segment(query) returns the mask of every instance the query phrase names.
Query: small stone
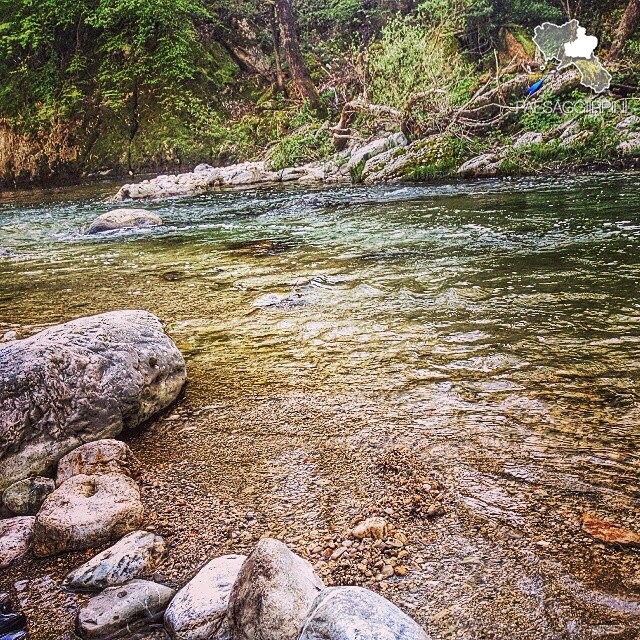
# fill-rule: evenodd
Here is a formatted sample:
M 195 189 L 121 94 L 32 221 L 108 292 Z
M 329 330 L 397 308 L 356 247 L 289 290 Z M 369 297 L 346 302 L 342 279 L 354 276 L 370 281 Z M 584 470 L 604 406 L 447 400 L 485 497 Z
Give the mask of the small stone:
M 393 566 L 387 564 L 383 566 L 381 573 L 383 577 L 390 577 L 394 575 L 394 570 Z
M 407 575 L 409 571 L 407 567 L 403 565 L 398 565 L 400 566 L 396 566 L 394 570 L 396 575 L 403 576 Z
M 446 512 L 445 511 L 441 503 L 436 502 L 431 505 L 430 506 L 427 511 L 427 517 L 434 517 L 442 515 Z
M 365 520 L 352 529 L 351 534 L 354 538 L 361 539 L 369 538 L 379 540 L 384 538 L 387 525 L 386 521 L 382 518 L 378 517 L 372 517 Z
M 346 553 L 347 549 L 344 547 L 338 547 L 332 554 L 330 558 L 332 560 L 338 560 L 342 555 Z

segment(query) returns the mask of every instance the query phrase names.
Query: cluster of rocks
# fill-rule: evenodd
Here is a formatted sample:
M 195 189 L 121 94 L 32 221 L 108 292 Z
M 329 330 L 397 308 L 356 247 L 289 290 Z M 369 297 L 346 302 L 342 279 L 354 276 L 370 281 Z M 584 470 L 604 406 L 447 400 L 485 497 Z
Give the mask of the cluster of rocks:
M 426 640 L 428 636 L 415 622 L 389 601 L 371 591 L 357 587 L 326 588 L 309 562 L 294 553 L 283 543 L 275 539 L 265 538 L 259 541 L 249 556 L 227 555 L 211 559 L 176 593 L 171 587 L 138 577 L 153 570 L 164 552 L 163 539 L 144 532 L 136 532 L 71 573 L 65 580 L 66 588 L 92 590 L 109 585 L 85 604 L 77 613 L 76 632 L 82 639 L 91 640 L 124 637 L 151 625 L 161 625 L 172 640 L 354 640 L 362 638 L 376 638 L 392 640 Z
M 205 164 L 198 165 L 192 172 L 175 175 L 164 175 L 137 183 L 124 185 L 115 196 L 115 201 L 150 199 L 204 194 L 221 188 L 235 188 L 292 184 L 305 184 L 351 182 L 370 184 L 401 181 L 409 178 L 414 170 L 427 166 L 438 166 L 449 152 L 440 134 L 409 142 L 402 132 L 395 132 L 375 139 L 367 143 L 354 143 L 328 160 L 275 171 L 271 169 L 268 162 L 249 162 L 223 167 L 215 167 Z M 595 134 L 582 128 L 575 117 L 549 133 L 527 132 L 515 136 L 510 145 L 481 154 L 462 163 L 455 173 L 462 178 L 494 177 L 500 174 L 512 148 L 523 150 L 530 146 L 552 143 L 564 148 L 570 148 L 585 142 Z M 637 155 L 640 151 L 639 116 L 630 115 L 619 122 L 616 128 L 620 139 L 617 149 L 622 156 Z M 98 221 L 90 228 L 90 232 L 109 230 L 115 215 L 103 221 Z M 126 223 L 127 227 L 143 224 L 159 224 L 152 219 L 142 217 L 138 223 Z
M 178 397 L 186 382 L 185 362 L 181 353 L 165 333 L 158 318 L 145 311 L 117 311 L 79 319 L 46 329 L 26 339 L 8 342 L 0 348 L 0 492 L 19 480 L 36 476 L 49 476 L 60 459 L 83 443 L 116 436 L 143 423 L 167 407 Z M 27 490 L 34 495 L 51 484 L 42 479 Z M 16 487 L 8 497 L 9 503 L 26 488 Z
M 186 381 L 184 359 L 155 316 L 142 311 L 119 311 L 81 319 L 49 328 L 27 339 L 9 342 L 0 349 L 0 490 L 2 494 L 0 519 L 0 568 L 6 568 L 26 555 L 30 549 L 40 556 L 101 545 L 140 527 L 143 511 L 139 490 L 135 480 L 136 464 L 130 451 L 123 443 L 109 438 L 139 425 L 171 404 L 178 396 Z M 47 477 L 57 467 L 57 479 Z
M 143 511 L 139 488 L 131 475 L 135 470 L 133 455 L 127 445 L 120 441 L 107 439 L 84 444 L 60 460 L 56 481 L 43 477 L 33 477 L 16 482 L 4 491 L 2 497 L 3 510 L 24 514 L 0 520 L 0 567 L 5 568 L 22 558 L 31 548 L 36 556 L 46 556 L 67 551 L 88 549 L 110 542 L 139 527 L 142 523 Z
M 316 163 L 274 171 L 270 170 L 266 162 L 247 162 L 225 167 L 215 167 L 205 164 L 198 165 L 192 172 L 175 175 L 161 175 L 153 179 L 133 184 L 126 184 L 119 190 L 114 199 L 118 201 L 130 199 L 151 199 L 176 196 L 199 195 L 225 187 L 236 188 L 296 183 L 301 184 L 310 184 L 340 180 L 341 176 L 332 166 Z
M 392 150 L 407 145 L 407 139 L 402 133 L 396 132 L 376 139 L 366 144 L 355 145 L 325 162 L 315 162 L 296 167 L 290 167 L 275 171 L 271 169 L 268 162 L 247 162 L 225 167 L 215 167 L 205 164 L 200 164 L 191 172 L 175 175 L 162 175 L 150 180 L 145 180 L 139 183 L 123 185 L 114 198 L 115 201 L 150 199 L 204 194 L 221 188 L 241 188 L 287 184 L 301 184 L 336 183 L 358 181 L 366 164 L 374 157 L 380 157 Z

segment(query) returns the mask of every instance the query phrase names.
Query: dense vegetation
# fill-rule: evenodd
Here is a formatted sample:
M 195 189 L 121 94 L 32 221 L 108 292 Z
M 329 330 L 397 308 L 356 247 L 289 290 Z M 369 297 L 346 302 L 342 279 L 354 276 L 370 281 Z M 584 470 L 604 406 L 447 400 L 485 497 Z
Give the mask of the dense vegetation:
M 133 172 L 149 169 L 185 167 L 201 161 L 224 163 L 267 155 L 276 167 L 325 156 L 334 150 L 329 130 L 345 103 L 359 96 L 369 102 L 400 108 L 414 95 L 439 86 L 438 109 L 465 102 L 489 72 L 519 43 L 526 49 L 531 29 L 543 21 L 575 17 L 601 37 L 601 53 L 609 49 L 619 61 L 622 82 L 635 77 L 639 48 L 635 34 L 640 11 L 638 0 L 601 3 L 594 0 L 353 0 L 231 0 L 0 0 L 0 171 L 8 183 L 110 169 Z M 426 102 L 418 116 L 428 119 L 431 106 Z M 371 133 L 363 115 L 361 136 Z

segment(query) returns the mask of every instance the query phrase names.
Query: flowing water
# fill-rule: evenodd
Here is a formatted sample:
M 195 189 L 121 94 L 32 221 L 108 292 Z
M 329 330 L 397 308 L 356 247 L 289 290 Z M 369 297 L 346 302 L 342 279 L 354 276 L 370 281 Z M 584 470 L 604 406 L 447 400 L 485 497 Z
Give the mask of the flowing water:
M 132 438 L 132 446 L 149 464 L 168 469 L 230 504 L 282 519 L 310 545 L 315 531 L 335 531 L 377 497 L 366 490 L 377 454 L 389 447 L 409 451 L 444 480 L 449 492 L 448 514 L 437 520 L 417 522 L 409 535 L 419 561 L 408 578 L 391 579 L 390 597 L 430 628 L 433 638 L 640 638 L 640 551 L 597 542 L 581 529 L 585 511 L 639 533 L 640 446 L 640 183 L 630 174 L 472 182 L 451 185 L 244 191 L 146 203 L 166 224 L 158 228 L 88 237 L 82 231 L 96 215 L 113 207 L 104 201 L 114 186 L 8 195 L 0 204 L 0 333 L 14 329 L 20 338 L 54 322 L 114 309 L 143 308 L 159 315 L 186 358 L 191 383 L 179 413 Z

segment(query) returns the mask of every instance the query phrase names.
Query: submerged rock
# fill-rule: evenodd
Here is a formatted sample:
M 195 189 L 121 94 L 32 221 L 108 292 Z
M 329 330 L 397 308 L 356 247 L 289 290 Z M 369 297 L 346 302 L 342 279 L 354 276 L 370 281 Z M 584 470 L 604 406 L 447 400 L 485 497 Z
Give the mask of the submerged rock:
M 25 556 L 30 549 L 33 537 L 33 531 L 35 518 L 32 516 L 23 516 L 0 520 L 0 569 L 5 569 Z
M 113 439 L 104 439 L 85 444 L 73 450 L 59 461 L 56 479 L 57 487 L 71 477 L 82 474 L 89 475 L 112 473 L 122 473 L 134 478 L 139 474 L 138 462 L 129 447 L 124 442 Z
M 39 556 L 45 556 L 65 551 L 86 549 L 110 542 L 136 529 L 141 525 L 143 516 L 143 506 L 140 500 L 140 492 L 135 482 L 127 476 L 120 474 L 106 474 L 104 475 L 81 475 L 73 476 L 48 496 L 37 515 L 34 530 L 34 553 Z
M 228 612 L 229 622 L 234 640 L 295 640 L 303 620 L 314 599 L 324 586 L 309 563 L 289 550 L 286 545 L 276 539 L 261 539 L 243 565 L 231 593 Z
M 361 640 L 365 639 L 386 640 L 428 640 L 429 636 L 415 621 L 386 599 L 366 589 L 357 587 L 326 588 L 314 601 L 302 625 L 298 640 Z
M 159 621 L 175 592 L 167 586 L 144 580 L 134 580 L 125 585 L 109 588 L 90 600 L 78 613 L 76 624 L 76 632 L 84 640 L 102 640 L 129 637 L 149 624 Z
M 598 540 L 607 543 L 629 546 L 640 547 L 640 534 L 639 534 L 619 525 L 603 520 L 594 514 L 588 512 L 583 514 L 582 519 L 582 527 L 584 531 Z
M 162 219 L 157 215 L 151 212 L 141 209 L 124 209 L 116 209 L 102 214 L 95 219 L 87 229 L 87 234 L 93 234 L 122 229 L 155 226 L 162 225 Z
M 166 407 L 177 398 L 186 380 L 184 359 L 155 316 L 144 311 L 116 311 L 76 320 L 49 328 L 31 337 L 0 345 L 0 491 L 16 481 L 32 475 L 46 475 L 60 458 L 83 443 L 115 436 L 123 430 L 135 427 Z
M 171 602 L 165 614 L 164 622 L 166 630 L 173 640 L 205 640 L 222 639 L 228 631 L 226 616 L 231 589 L 247 556 L 237 555 L 228 555 L 209 561 L 177 594 Z
M 45 498 L 55 489 L 55 483 L 52 479 L 43 477 L 32 477 L 16 482 L 6 489 L 2 495 L 2 505 L 12 513 L 18 515 L 35 515 L 38 511 Z
M 167 546 L 165 540 L 161 536 L 145 531 L 135 531 L 125 536 L 117 543 L 99 554 L 67 575 L 62 586 L 72 590 L 99 590 L 104 588 L 123 584 L 135 578 L 139 578 L 151 573 L 167 553 Z

